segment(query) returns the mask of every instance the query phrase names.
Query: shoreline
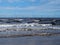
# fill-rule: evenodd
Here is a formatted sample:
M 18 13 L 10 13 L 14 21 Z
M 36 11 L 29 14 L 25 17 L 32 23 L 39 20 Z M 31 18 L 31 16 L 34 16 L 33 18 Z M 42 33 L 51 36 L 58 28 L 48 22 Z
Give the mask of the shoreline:
M 19 35 L 21 34 L 13 35 L 3 35 L 1 36 L 0 34 L 0 38 L 12 38 L 21 37 L 32 36 L 60 36 L 60 33 L 42 33 L 38 34 L 23 34 Z

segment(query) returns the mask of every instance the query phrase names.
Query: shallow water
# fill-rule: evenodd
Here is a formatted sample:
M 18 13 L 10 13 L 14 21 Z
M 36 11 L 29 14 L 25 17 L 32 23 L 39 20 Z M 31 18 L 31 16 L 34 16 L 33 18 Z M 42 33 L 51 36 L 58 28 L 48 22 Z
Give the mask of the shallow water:
M 60 33 L 60 30 L 34 30 L 30 31 L 8 31 L 2 32 L 4 31 L 0 32 L 0 35 L 10 35 L 15 34 L 13 35 L 18 34 L 34 34 L 38 33 L 36 34 L 45 33 Z
M 10 38 L 0 38 L 0 45 L 60 45 L 60 35 L 56 36 L 28 36 L 22 37 Z M 60 33 L 60 30 L 41 30 L 35 31 L 36 30 L 32 31 L 15 31 L 9 32 L 11 31 L 5 32 L 0 32 L 1 36 L 3 34 L 26 34 L 39 33 Z
M 0 45 L 60 45 L 60 36 L 32 36 L 30 37 L 24 37 L 12 38 L 0 38 Z

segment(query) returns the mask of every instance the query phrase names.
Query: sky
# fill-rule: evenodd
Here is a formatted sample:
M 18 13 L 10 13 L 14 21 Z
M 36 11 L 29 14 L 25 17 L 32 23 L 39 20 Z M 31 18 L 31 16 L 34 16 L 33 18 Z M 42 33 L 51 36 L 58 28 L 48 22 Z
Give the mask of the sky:
M 0 17 L 56 17 L 60 18 L 60 0 L 0 0 Z

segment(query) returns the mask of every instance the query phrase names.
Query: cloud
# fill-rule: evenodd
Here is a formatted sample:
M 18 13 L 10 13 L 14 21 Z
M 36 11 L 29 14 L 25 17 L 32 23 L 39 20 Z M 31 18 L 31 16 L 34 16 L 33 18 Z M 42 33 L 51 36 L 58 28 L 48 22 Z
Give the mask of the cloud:
M 30 11 L 34 11 L 45 12 L 57 11 L 60 10 L 60 8 L 49 8 L 42 6 L 43 7 L 39 6 L 32 6 L 28 7 L 22 7 L 24 8 L 18 7 L 0 7 L 0 11 L 1 9 L 4 10 L 18 10 L 16 11 L 21 10 L 22 10 L 25 11 L 23 10 Z
M 22 7 L 24 8 L 18 7 L 0 7 L 0 9 L 12 10 L 32 10 L 37 8 L 33 6 L 30 7 Z
M 36 2 L 36 0 L 26 0 L 32 2 Z
M 20 0 L 6 0 L 10 3 L 22 1 Z
M 32 6 L 22 7 L 22 8 L 17 6 L 15 7 L 0 7 L 0 9 L 4 9 L 11 10 L 31 10 L 44 11 L 53 11 L 60 10 L 60 6 L 59 8 L 57 4 L 60 4 L 59 1 L 60 0 L 51 0 L 51 2 L 50 0 L 48 4 L 48 2 L 45 4 L 36 6 Z M 12 2 L 13 1 L 22 1 L 20 0 L 8 0 Z M 33 2 L 37 0 L 28 0 L 29 1 L 33 1 Z M 45 0 L 43 0 L 43 1 L 44 1 Z M 26 1 L 26 0 L 25 0 L 25 1 Z
M 28 16 L 30 13 L 32 15 L 36 14 L 36 16 L 42 14 L 41 17 L 43 15 L 44 17 L 44 14 L 49 15 L 60 15 L 58 14 L 60 11 L 60 0 L 47 0 L 49 1 L 45 0 L 39 0 L 42 1 L 40 2 L 44 4 L 33 5 L 29 5 L 28 3 L 28 6 L 22 7 L 18 6 L 14 7 L 15 6 L 11 7 L 13 6 L 4 6 L 6 7 L 2 6 L 4 7 L 0 6 L 0 10 L 3 10 L 2 13 L 0 11 L 0 14 L 5 14 L 10 15 L 8 14 L 12 15 L 10 14 L 14 15 L 12 14 L 16 15 L 14 14 L 18 15 L 16 14 L 21 14 L 26 15 L 28 12 Z M 9 0 L 10 3 L 16 2 L 25 1 L 35 2 L 37 0 Z M 46 3 L 43 3 L 44 1 Z M 5 9 L 6 12 L 4 12 Z M 23 6 L 24 6 L 24 5 L 23 4 Z M 20 13 L 20 12 L 21 12 L 22 13 Z M 34 11 L 34 14 L 33 13 Z
M 29 1 L 30 2 L 35 2 L 37 0 L 6 0 L 10 3 L 19 2 Z

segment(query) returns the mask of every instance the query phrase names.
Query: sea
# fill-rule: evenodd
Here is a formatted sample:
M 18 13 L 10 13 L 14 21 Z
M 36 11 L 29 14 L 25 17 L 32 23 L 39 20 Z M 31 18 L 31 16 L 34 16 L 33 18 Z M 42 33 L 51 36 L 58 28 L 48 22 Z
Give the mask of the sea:
M 12 38 L 0 38 L 0 45 L 60 45 L 60 36 L 36 36 L 28 37 L 30 36 L 26 37 L 22 37 Z
M 35 33 L 39 33 L 40 34 L 40 33 L 53 33 L 53 34 L 57 34 L 57 35 L 49 35 L 49 36 L 38 36 L 37 34 L 36 36 L 20 36 L 20 37 L 7 37 L 7 38 L 4 38 L 4 37 L 2 38 L 2 37 L 0 37 L 0 45 L 60 45 L 60 35 L 58 35 L 58 34 L 60 34 L 60 30 L 39 30 L 37 31 L 37 30 L 34 30 L 34 31 L 3 31 L 3 32 L 0 32 L 0 35 L 12 35 L 12 34 L 35 34 Z M 6 23 L 15 23 L 18 22 L 19 23 L 29 22 L 33 20 L 35 20 L 35 19 L 31 19 L 29 18 L 28 20 L 27 19 L 22 20 L 22 19 L 18 19 L 18 21 L 17 21 L 17 19 L 0 19 L 0 23 L 5 23 L 6 22 Z M 47 19 L 47 18 L 41 19 L 40 18 L 38 20 L 40 20 L 41 23 L 46 23 L 46 20 L 47 20 L 47 23 L 51 23 L 52 22 L 52 24 L 57 24 L 57 25 L 60 25 L 60 18 L 57 18 L 56 20 L 55 19 Z M 37 20 L 37 19 L 36 19 Z M 21 21 L 20 20 L 21 20 Z M 56 23 L 57 22 L 57 23 Z
M 50 36 L 24 36 L 20 37 L 22 36 L 18 37 L 12 37 L 8 38 L 10 37 L 6 38 L 0 38 L 0 45 L 60 45 L 60 35 L 52 35 Z M 37 30 L 33 31 L 15 31 L 8 33 L 10 32 L 0 32 L 0 34 L 26 34 L 39 33 L 57 33 L 55 34 L 60 33 L 60 30 L 43 30 L 35 31 Z

